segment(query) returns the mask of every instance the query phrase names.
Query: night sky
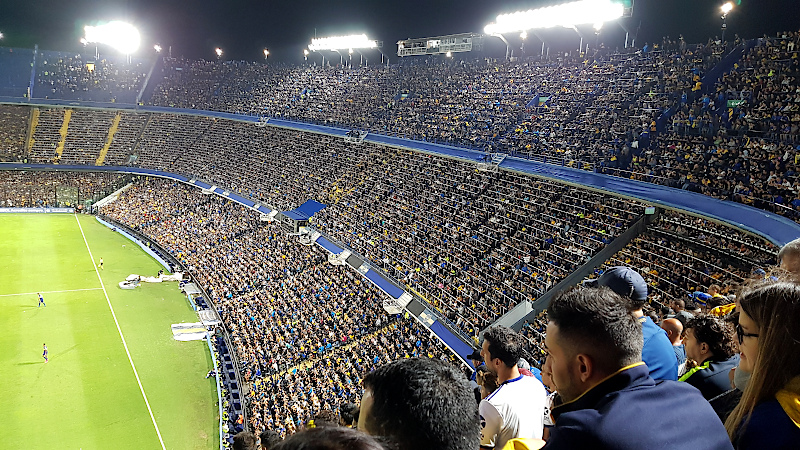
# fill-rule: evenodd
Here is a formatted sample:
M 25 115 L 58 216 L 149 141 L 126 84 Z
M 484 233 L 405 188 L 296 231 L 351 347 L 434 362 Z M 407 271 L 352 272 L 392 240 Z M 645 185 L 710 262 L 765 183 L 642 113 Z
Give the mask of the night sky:
M 226 59 L 257 60 L 263 58 L 263 48 L 269 48 L 272 60 L 297 62 L 316 31 L 319 37 L 364 32 L 372 39 L 384 41 L 384 53 L 396 55 L 396 40 L 412 37 L 424 37 L 463 32 L 478 32 L 498 14 L 562 3 L 562 0 L 495 1 L 489 0 L 339 0 L 263 1 L 245 0 L 35 0 L 3 0 L 0 4 L 0 30 L 5 36 L 0 46 L 33 48 L 34 43 L 47 50 L 79 50 L 83 26 L 97 21 L 117 19 L 129 21 L 138 27 L 143 34 L 142 55 L 150 54 L 153 44 L 159 43 L 165 48 L 172 46 L 174 56 L 211 59 L 215 47 L 224 48 Z M 634 17 L 622 20 L 632 34 L 639 30 L 637 47 L 666 35 L 674 37 L 682 33 L 689 43 L 703 42 L 720 33 L 721 18 L 718 10 L 723 0 L 635 0 Z M 765 33 L 800 29 L 800 0 L 744 0 L 728 17 L 728 36 L 756 37 Z M 578 38 L 574 32 L 561 29 L 540 34 L 554 49 L 578 47 Z M 619 25 L 607 24 L 599 38 L 611 47 L 623 46 L 625 33 Z M 529 50 L 541 49 L 541 42 L 530 39 Z M 495 37 L 490 52 L 505 48 Z M 594 37 L 591 27 L 587 25 L 585 33 Z

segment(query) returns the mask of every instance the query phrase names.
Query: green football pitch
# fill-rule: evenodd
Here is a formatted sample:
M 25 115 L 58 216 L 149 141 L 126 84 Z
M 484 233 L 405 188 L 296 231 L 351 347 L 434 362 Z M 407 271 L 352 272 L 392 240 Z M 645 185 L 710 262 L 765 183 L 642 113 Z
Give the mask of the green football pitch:
M 120 290 L 117 284 L 130 274 L 153 275 L 163 266 L 129 240 L 97 222 L 94 217 L 65 214 L 0 214 L 0 413 L 0 449 L 210 449 L 219 447 L 217 395 L 213 379 L 204 379 L 213 362 L 205 341 L 178 342 L 173 339 L 170 324 L 199 321 L 175 283 L 144 283 L 134 290 Z M 104 260 L 104 270 L 96 270 L 91 257 Z M 49 362 L 45 363 L 42 353 L 44 343 L 48 346 Z M 42 293 L 46 306 L 38 307 L 37 291 Z

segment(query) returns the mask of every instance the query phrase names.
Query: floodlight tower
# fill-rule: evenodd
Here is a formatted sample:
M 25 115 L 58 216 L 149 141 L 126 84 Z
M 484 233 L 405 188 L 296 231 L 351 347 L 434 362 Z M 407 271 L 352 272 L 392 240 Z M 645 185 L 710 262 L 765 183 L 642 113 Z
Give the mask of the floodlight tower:
M 220 48 L 218 47 L 214 49 L 216 56 L 218 60 L 221 59 L 221 58 L 223 54 L 223 50 Z
M 162 47 L 158 44 L 155 44 L 154 47 L 153 47 L 156 52 L 156 53 L 160 53 L 162 51 Z
M 727 27 L 726 20 L 728 15 L 734 7 L 733 3 L 729 1 L 722 5 L 720 9 L 722 13 L 721 17 L 722 21 L 721 32 L 721 39 L 724 44 L 725 41 L 725 34 Z
M 264 57 L 266 62 L 267 59 L 268 61 L 268 57 L 270 53 L 268 49 L 265 48 L 263 51 Z
M 4 35 L 1 31 L 0 33 L 0 39 L 1 41 L 4 37 Z

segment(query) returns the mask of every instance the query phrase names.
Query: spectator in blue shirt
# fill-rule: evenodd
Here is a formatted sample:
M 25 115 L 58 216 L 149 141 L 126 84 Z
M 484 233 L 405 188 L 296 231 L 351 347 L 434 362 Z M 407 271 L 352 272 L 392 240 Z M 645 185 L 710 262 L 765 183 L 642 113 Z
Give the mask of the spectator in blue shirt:
M 589 280 L 585 284 L 592 287 L 608 287 L 624 299 L 631 312 L 640 322 L 644 341 L 642 352 L 642 359 L 649 369 L 651 377 L 656 380 L 678 380 L 678 365 L 674 351 L 665 331 L 658 326 L 648 317 L 644 315 L 643 308 L 647 300 L 647 284 L 640 274 L 628 267 L 617 266 L 608 269 L 596 280 Z

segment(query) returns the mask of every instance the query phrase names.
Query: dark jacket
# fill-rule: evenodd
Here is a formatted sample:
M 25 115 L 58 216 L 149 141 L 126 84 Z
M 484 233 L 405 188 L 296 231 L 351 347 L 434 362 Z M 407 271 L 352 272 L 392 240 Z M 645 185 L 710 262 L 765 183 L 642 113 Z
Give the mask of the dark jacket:
M 551 436 L 544 448 L 548 450 L 585 448 L 594 450 L 607 449 L 627 450 L 654 449 L 701 449 L 705 450 L 724 449 L 731 450 L 732 446 L 724 427 L 711 407 L 697 390 L 683 383 L 672 381 L 655 381 L 649 376 L 648 369 L 642 362 L 622 369 L 606 379 L 574 401 L 557 406 L 551 412 L 556 425 L 551 430 Z
M 688 371 L 687 373 L 680 377 L 679 381 L 684 381 L 700 390 L 704 398 L 710 400 L 730 390 L 731 386 L 729 375 L 731 370 L 739 365 L 739 355 L 736 354 L 726 360 L 718 361 L 707 360 L 702 364 Z

